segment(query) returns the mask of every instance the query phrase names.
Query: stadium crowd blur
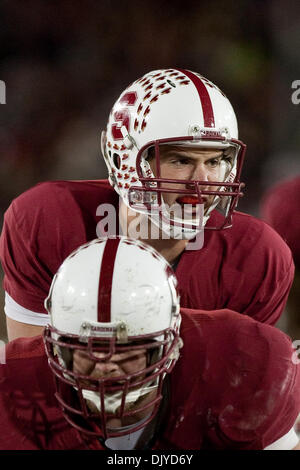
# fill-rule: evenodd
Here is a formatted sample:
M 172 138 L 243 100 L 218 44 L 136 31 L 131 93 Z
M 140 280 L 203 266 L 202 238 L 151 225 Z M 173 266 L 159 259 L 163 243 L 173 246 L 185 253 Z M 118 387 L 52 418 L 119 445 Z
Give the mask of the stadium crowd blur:
M 240 137 L 248 146 L 243 176 L 246 186 L 245 198 L 240 202 L 240 209 L 258 216 L 260 200 L 266 188 L 280 179 L 300 172 L 299 154 L 300 134 L 297 130 L 300 114 L 300 107 L 291 102 L 291 82 L 300 78 L 299 68 L 300 60 L 300 2 L 251 0 L 204 2 L 191 0 L 184 6 L 182 0 L 141 2 L 137 0 L 126 1 L 94 0 L 45 2 L 41 0 L 9 1 L 0 3 L 0 79 L 6 82 L 6 104 L 0 106 L 0 166 L 1 188 L 0 206 L 1 226 L 4 212 L 13 198 L 40 181 L 55 179 L 94 179 L 106 177 L 106 171 L 100 155 L 100 131 L 105 125 L 112 103 L 127 85 L 148 71 L 156 68 L 181 67 L 197 71 L 216 83 L 229 97 L 236 111 L 239 124 Z

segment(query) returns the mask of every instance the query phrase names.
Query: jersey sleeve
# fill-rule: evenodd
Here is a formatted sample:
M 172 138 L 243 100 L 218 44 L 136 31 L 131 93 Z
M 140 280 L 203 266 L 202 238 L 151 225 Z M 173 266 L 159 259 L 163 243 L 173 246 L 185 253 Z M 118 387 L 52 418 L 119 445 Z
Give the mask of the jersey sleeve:
M 299 235 L 300 231 L 300 215 L 299 211 L 300 197 L 300 176 L 279 182 L 270 188 L 263 197 L 260 208 L 261 217 L 275 229 L 287 243 L 291 249 L 296 265 L 300 267 L 300 239 Z
M 299 438 L 294 428 L 294 426 L 289 432 L 280 438 L 276 441 L 264 448 L 264 450 L 292 450 L 297 446 L 299 442 Z
M 28 217 L 23 213 L 21 218 L 19 217 L 20 205 L 14 201 L 7 210 L 4 217 L 4 222 L 0 242 L 0 254 L 4 275 L 3 287 L 6 292 L 20 305 L 30 310 L 41 313 L 46 313 L 43 306 L 43 300 L 46 296 L 47 290 L 51 278 L 51 274 L 45 265 L 37 258 L 36 247 L 33 240 L 35 233 L 32 217 Z
M 284 310 L 294 278 L 295 268 L 291 250 L 280 236 L 270 227 L 266 223 L 261 222 L 263 226 L 263 233 L 261 246 L 257 246 L 253 259 L 249 262 L 256 263 L 261 257 L 261 268 L 259 271 L 260 276 L 257 290 L 249 306 L 245 311 L 248 315 L 257 320 L 268 324 L 273 325 L 277 322 Z
M 261 322 L 274 325 L 283 313 L 294 276 L 294 265 L 291 251 L 279 234 L 264 222 L 250 215 L 237 212 L 234 216 L 232 229 L 219 231 L 207 230 L 204 235 L 204 245 L 202 249 L 197 251 L 185 251 L 182 255 L 176 270 L 178 281 L 182 307 L 208 310 L 229 309 L 251 317 Z
M 4 273 L 3 287 L 12 299 L 20 306 L 32 312 L 37 312 L 42 315 L 46 315 L 44 304 L 54 274 L 65 257 L 85 240 L 82 235 L 84 231 L 81 221 L 76 212 L 72 198 L 57 185 L 49 183 L 42 183 L 27 191 L 13 201 L 4 216 L 4 223 L 0 240 L 0 257 Z
M 294 277 L 294 263 L 290 249 L 281 237 L 267 224 L 246 214 L 240 214 L 239 219 L 241 227 L 235 245 L 231 251 L 230 257 L 225 258 L 222 275 L 222 287 L 223 307 L 245 314 L 260 322 L 275 325 L 284 310 Z
M 180 332 L 184 343 L 183 354 L 179 367 L 177 380 L 182 376 L 185 383 L 190 383 L 185 395 L 185 388 L 181 387 L 178 400 L 186 402 L 186 409 L 193 409 L 191 429 L 199 427 L 202 446 L 209 449 L 261 450 L 276 446 L 289 450 L 297 445 L 297 439 L 293 429 L 300 411 L 300 361 L 289 337 L 273 326 L 261 323 L 231 310 L 201 311 L 181 309 L 182 323 Z
M 49 323 L 50 315 L 32 311 L 23 307 L 16 302 L 11 298 L 7 292 L 5 292 L 5 299 L 4 310 L 6 317 L 19 322 L 31 325 L 40 326 L 45 326 Z
M 267 449 L 276 445 L 285 450 L 291 450 L 298 442 L 293 429 L 300 410 L 300 365 L 289 337 L 274 327 L 248 319 L 244 324 L 233 325 L 231 333 L 227 335 L 228 347 L 228 353 L 223 362 L 222 382 L 223 386 L 222 397 L 218 402 L 217 425 L 213 435 L 217 442 L 222 443 L 225 447 L 243 449 Z
M 0 416 L 0 450 L 7 450 L 84 450 L 88 448 L 85 441 L 77 430 L 68 424 L 62 414 L 55 396 L 55 384 L 49 367 L 42 336 L 38 336 L 30 338 L 19 338 L 8 343 L 5 347 L 5 363 L 0 364 Z

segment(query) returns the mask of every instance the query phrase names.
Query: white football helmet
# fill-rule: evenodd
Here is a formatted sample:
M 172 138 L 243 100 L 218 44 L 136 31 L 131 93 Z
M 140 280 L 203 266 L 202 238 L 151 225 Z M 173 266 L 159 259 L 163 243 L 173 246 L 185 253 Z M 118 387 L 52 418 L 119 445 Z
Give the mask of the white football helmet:
M 144 409 L 141 405 L 131 412 L 129 405 L 155 389 L 154 397 L 145 407 L 150 410 L 146 421 L 130 428 L 132 432 L 147 424 L 156 415 L 162 396 L 162 387 L 165 374 L 171 371 L 178 357 L 178 351 L 181 346 L 179 335 L 180 320 L 179 299 L 176 288 L 177 282 L 175 276 L 166 260 L 152 248 L 139 241 L 123 237 L 98 238 L 80 247 L 65 260 L 54 277 L 45 305 L 51 319 L 51 324 L 46 327 L 44 337 L 50 367 L 56 378 L 57 391 L 56 395 L 68 422 L 84 433 L 101 436 L 105 438 L 128 434 L 128 429 L 111 429 L 107 427 L 107 420 L 112 417 L 121 419 L 139 412 Z M 96 379 L 89 376 L 76 373 L 72 368 L 72 350 L 79 349 L 85 351 L 94 362 L 107 362 L 114 354 L 130 350 L 147 348 L 149 360 L 146 368 L 132 374 L 124 374 L 114 378 L 105 376 Z M 69 401 L 70 387 L 77 398 Z M 97 355 L 100 351 L 106 355 L 100 359 Z M 136 381 L 137 376 L 143 378 Z M 89 403 L 95 405 L 89 408 Z
M 239 198 L 242 194 L 241 190 L 240 175 L 246 146 L 238 138 L 238 130 L 236 117 L 230 102 L 221 90 L 211 82 L 197 73 L 180 69 L 153 70 L 130 85 L 120 96 L 113 106 L 108 120 L 106 132 L 102 133 L 101 143 L 103 155 L 108 169 L 110 182 L 127 206 L 139 213 L 145 214 L 166 233 L 173 238 L 193 238 L 206 223 L 213 209 L 217 209 L 225 216 L 221 225 L 206 228 L 225 228 L 231 226 L 231 217 Z M 196 180 L 167 180 L 160 177 L 160 146 L 169 144 L 199 148 L 224 149 L 226 156 L 230 155 L 230 167 L 226 172 L 223 181 L 211 182 Z M 174 188 L 167 191 L 196 198 L 198 206 L 203 209 L 203 196 L 213 196 L 213 203 L 203 212 L 199 211 L 197 220 L 172 214 L 165 203 L 162 195 L 165 191 L 162 183 L 174 184 Z M 147 159 L 151 148 L 156 160 L 156 175 L 154 175 Z M 180 236 L 173 235 L 178 227 Z M 178 192 L 178 184 L 182 184 L 182 189 Z

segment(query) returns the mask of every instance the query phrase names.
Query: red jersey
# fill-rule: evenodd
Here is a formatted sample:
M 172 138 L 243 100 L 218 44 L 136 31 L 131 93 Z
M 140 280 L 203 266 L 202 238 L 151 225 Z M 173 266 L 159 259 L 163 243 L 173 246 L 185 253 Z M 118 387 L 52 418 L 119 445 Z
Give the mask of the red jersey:
M 102 204 L 110 204 L 118 210 L 118 196 L 106 180 L 101 181 L 66 181 L 41 183 L 21 195 L 13 201 L 6 213 L 0 243 L 0 256 L 4 272 L 4 289 L 20 306 L 44 316 L 45 312 L 43 302 L 48 293 L 53 276 L 65 258 L 80 245 L 97 237 L 96 229 L 102 217 L 97 214 L 97 208 Z M 275 324 L 284 309 L 294 273 L 294 267 L 290 250 L 278 234 L 265 223 L 249 215 L 237 212 L 233 216 L 233 228 L 221 231 L 205 231 L 203 248 L 199 250 L 185 250 L 182 254 L 176 269 L 182 306 L 187 308 L 211 310 L 226 308 L 234 310 L 266 323 Z M 216 213 L 210 217 L 217 217 Z
M 160 427 L 156 430 L 152 449 L 262 449 L 286 435 L 293 426 L 300 409 L 300 366 L 292 362 L 293 350 L 290 339 L 283 333 L 274 327 L 257 322 L 246 316 L 227 310 L 207 312 L 199 311 L 190 311 L 183 309 L 180 334 L 184 344 L 177 362 L 170 376 L 169 392 L 166 401 L 168 406 Z M 53 376 L 47 363 L 42 336 L 31 338 L 19 338 L 6 345 L 6 363 L 0 366 L 0 450 L 52 450 L 103 449 L 97 438 L 85 438 L 65 420 L 56 401 Z
M 281 182 L 270 188 L 263 198 L 261 206 L 261 212 L 263 219 L 267 222 L 279 233 L 289 246 L 293 254 L 296 265 L 300 267 L 300 191 L 300 176 L 295 178 Z

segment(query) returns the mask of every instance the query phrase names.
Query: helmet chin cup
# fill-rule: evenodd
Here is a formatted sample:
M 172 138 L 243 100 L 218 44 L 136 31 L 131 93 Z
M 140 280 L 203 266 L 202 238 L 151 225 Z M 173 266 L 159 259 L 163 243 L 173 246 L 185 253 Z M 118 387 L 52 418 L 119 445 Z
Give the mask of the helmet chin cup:
M 150 221 L 161 231 L 170 238 L 179 239 L 191 239 L 195 237 L 199 231 L 203 230 L 205 223 L 204 206 L 200 192 L 198 196 L 197 204 L 180 206 L 177 202 L 170 207 L 165 203 L 163 197 L 154 187 L 152 191 L 147 190 L 147 188 L 131 187 L 128 193 L 129 208 L 141 214 L 147 215 Z

